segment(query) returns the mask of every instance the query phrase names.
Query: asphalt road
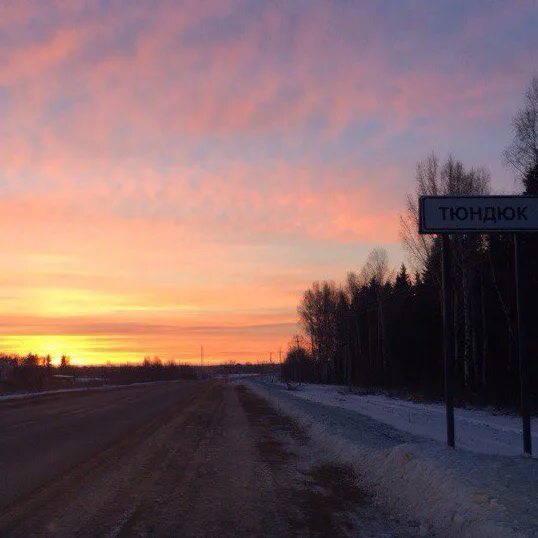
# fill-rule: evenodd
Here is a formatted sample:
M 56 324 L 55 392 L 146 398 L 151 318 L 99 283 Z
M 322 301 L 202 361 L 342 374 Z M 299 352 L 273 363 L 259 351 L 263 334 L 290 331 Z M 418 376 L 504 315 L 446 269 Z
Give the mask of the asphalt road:
M 33 399 L 0 403 L 0 536 L 28 537 L 33 536 L 216 536 L 408 536 L 414 534 L 412 527 L 389 517 L 360 486 L 352 471 L 325 459 L 322 452 L 313 446 L 303 430 L 243 387 L 221 381 L 185 382 L 46 396 Z

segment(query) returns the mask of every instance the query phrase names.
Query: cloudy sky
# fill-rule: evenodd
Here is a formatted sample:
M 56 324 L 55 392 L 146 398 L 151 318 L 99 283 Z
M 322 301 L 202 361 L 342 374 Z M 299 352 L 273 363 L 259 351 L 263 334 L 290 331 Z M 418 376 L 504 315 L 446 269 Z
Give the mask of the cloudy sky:
M 146 354 L 183 360 L 197 359 L 202 343 L 210 360 L 260 360 L 284 347 L 295 330 L 296 305 L 302 291 L 313 279 L 343 279 L 348 270 L 359 269 L 372 247 L 385 246 L 394 266 L 405 260 L 398 236 L 398 216 L 413 185 L 415 164 L 434 149 L 443 158 L 451 152 L 466 164 L 488 166 L 496 191 L 511 192 L 518 187 L 502 164 L 501 151 L 511 141 L 510 120 L 522 101 L 525 88 L 538 67 L 538 1 L 371 1 L 338 0 L 93 1 L 0 0 L 0 349 L 7 351 L 70 354 L 76 362 L 139 360 Z

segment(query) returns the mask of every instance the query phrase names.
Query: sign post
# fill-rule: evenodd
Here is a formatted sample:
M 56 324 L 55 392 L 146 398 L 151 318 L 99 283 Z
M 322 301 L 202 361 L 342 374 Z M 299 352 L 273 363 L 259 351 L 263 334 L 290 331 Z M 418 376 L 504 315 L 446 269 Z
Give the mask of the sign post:
M 454 407 L 453 403 L 454 397 L 454 325 L 452 271 L 452 264 L 450 238 L 448 234 L 442 235 L 442 282 L 443 304 L 443 321 L 444 355 L 445 391 L 447 442 L 448 446 L 455 448 L 454 417 Z
M 452 290 L 450 234 L 490 233 L 512 233 L 514 238 L 515 284 L 517 312 L 517 343 L 519 362 L 521 411 L 523 424 L 523 448 L 525 454 L 532 455 L 528 375 L 527 336 L 525 330 L 526 321 L 522 298 L 524 284 L 521 267 L 521 233 L 538 232 L 538 196 L 421 196 L 419 202 L 419 234 L 438 234 L 442 236 L 442 264 L 445 388 L 447 427 L 447 445 L 455 447 L 454 429 L 453 387 L 454 383 L 454 339 Z
M 523 424 L 523 439 L 524 453 L 531 455 L 532 450 L 530 412 L 528 382 L 528 361 L 526 328 L 525 324 L 526 320 L 522 298 L 524 294 L 522 289 L 523 283 L 521 264 L 521 258 L 522 244 L 518 234 L 514 234 L 514 252 L 516 295 L 518 348 L 520 383 L 521 407 L 521 412 Z

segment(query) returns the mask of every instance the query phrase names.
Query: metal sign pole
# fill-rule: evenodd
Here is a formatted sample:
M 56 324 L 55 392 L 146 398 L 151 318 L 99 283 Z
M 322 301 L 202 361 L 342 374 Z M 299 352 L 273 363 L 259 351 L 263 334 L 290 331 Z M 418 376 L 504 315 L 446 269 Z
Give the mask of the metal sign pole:
M 532 448 L 528 381 L 528 358 L 526 346 L 526 334 L 523 292 L 523 276 L 521 268 L 521 259 L 522 243 L 518 233 L 513 233 L 514 245 L 515 277 L 517 320 L 517 331 L 518 339 L 517 343 L 519 363 L 520 385 L 520 397 L 523 432 L 523 445 L 524 453 L 528 455 L 532 455 Z
M 443 303 L 444 357 L 445 389 L 446 415 L 447 439 L 447 445 L 453 448 L 455 447 L 454 418 L 454 327 L 452 271 L 451 248 L 449 234 L 442 234 L 442 281 Z

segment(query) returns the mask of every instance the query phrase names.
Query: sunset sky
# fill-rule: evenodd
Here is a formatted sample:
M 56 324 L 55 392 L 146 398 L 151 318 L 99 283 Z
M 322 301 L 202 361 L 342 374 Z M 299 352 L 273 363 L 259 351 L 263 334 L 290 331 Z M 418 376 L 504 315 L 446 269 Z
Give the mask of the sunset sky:
M 201 344 L 209 361 L 260 360 L 285 347 L 296 328 L 296 305 L 303 290 L 313 279 L 343 279 L 347 271 L 360 268 L 371 248 L 385 246 L 395 267 L 405 259 L 398 233 L 398 217 L 413 186 L 415 163 L 434 149 L 443 158 L 452 153 L 468 166 L 486 165 L 496 191 L 511 192 L 518 188 L 500 155 L 511 139 L 510 121 L 522 101 L 525 88 L 538 67 L 538 3 L 534 1 L 361 2 L 349 1 L 92 1 L 0 0 L 0 350 L 12 352 L 68 353 L 75 362 L 140 361 L 146 354 L 184 361 L 198 360 Z

